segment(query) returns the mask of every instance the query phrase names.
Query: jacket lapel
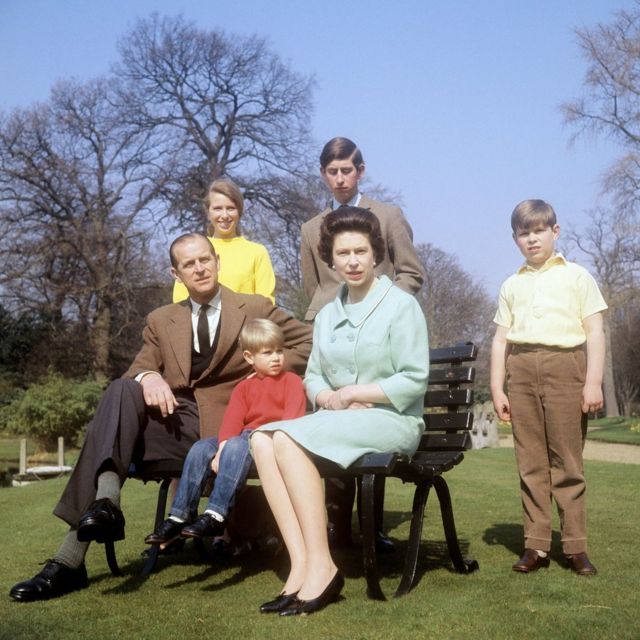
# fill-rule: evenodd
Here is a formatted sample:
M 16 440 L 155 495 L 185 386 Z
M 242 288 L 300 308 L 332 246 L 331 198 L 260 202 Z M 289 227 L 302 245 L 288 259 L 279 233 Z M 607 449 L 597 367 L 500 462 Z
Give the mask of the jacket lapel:
M 191 370 L 192 334 L 191 313 L 191 306 L 188 300 L 187 300 L 171 307 L 167 325 L 167 334 L 168 340 L 180 370 L 184 377 L 186 384 L 188 384 Z
M 243 310 L 244 304 L 238 302 L 236 295 L 230 290 L 221 285 L 221 301 L 220 330 L 216 348 L 210 363 L 200 379 L 204 378 L 217 368 L 222 362 L 226 361 L 230 353 L 235 351 L 239 348 L 238 345 L 239 334 L 247 316 Z

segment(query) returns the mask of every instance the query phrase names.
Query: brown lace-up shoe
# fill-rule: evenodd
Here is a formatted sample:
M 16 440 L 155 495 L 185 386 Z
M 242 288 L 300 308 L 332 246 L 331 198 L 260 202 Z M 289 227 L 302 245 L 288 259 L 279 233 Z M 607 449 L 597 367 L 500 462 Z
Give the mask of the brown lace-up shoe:
M 597 575 L 597 568 L 590 562 L 586 553 L 582 552 L 583 553 L 574 554 L 565 556 L 569 566 L 573 572 L 579 575 L 586 576 Z
M 526 548 L 522 556 L 512 567 L 515 572 L 528 573 L 538 570 L 540 568 L 548 568 L 550 563 L 550 559 L 548 555 L 544 557 L 539 556 L 535 550 L 527 549 Z

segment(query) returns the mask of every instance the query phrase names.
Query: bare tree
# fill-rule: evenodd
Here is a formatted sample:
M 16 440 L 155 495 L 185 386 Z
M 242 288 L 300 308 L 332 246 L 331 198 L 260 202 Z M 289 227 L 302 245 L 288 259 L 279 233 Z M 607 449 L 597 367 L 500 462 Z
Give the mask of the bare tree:
M 461 339 L 467 339 L 479 343 L 485 340 L 490 329 L 494 309 L 490 297 L 482 285 L 475 281 L 470 274 L 464 271 L 456 257 L 430 244 L 418 244 L 416 249 L 426 273 L 425 283 L 416 296 L 424 311 L 428 323 L 431 345 L 435 347 L 447 346 Z
M 120 58 L 109 78 L 81 84 L 66 81 L 54 88 L 49 102 L 0 116 L 0 228 L 3 272 L 0 281 L 2 302 L 15 312 L 37 306 L 55 326 L 73 326 L 73 340 L 90 347 L 92 371 L 106 373 L 110 355 L 119 361 L 125 354 L 118 348 L 129 341 L 130 329 L 140 312 L 140 299 L 155 300 L 154 284 L 159 281 L 157 265 L 148 257 L 159 219 L 174 227 L 203 228 L 201 200 L 211 179 L 224 175 L 235 179 L 247 193 L 250 217 L 256 212 L 256 223 L 249 225 L 255 238 L 265 237 L 284 276 L 279 286 L 291 297 L 297 283 L 296 264 L 300 219 L 306 215 L 303 185 L 308 175 L 312 79 L 293 72 L 260 37 L 229 36 L 220 31 L 204 31 L 180 18 L 153 17 L 139 21 L 120 43 Z M 152 288 L 141 296 L 141 288 L 150 283 Z
M 63 82 L 53 88 L 49 102 L 0 116 L 0 211 L 4 233 L 0 241 L 1 279 L 5 285 L 5 296 L 15 308 L 45 307 L 52 317 L 72 319 L 84 328 L 92 359 L 92 371 L 97 374 L 108 374 L 110 337 L 113 332 L 113 310 L 117 304 L 122 318 L 132 299 L 133 282 L 147 276 L 146 248 L 153 228 L 152 208 L 167 179 L 163 147 L 154 131 L 142 129 L 126 120 L 118 106 L 113 79 L 98 79 L 87 83 Z
M 584 133 L 603 135 L 618 142 L 623 150 L 622 156 L 608 169 L 605 179 L 605 187 L 628 204 L 638 201 L 640 181 L 640 2 L 636 0 L 631 9 L 618 11 L 611 23 L 576 30 L 579 45 L 587 64 L 582 96 L 561 106 L 566 122 L 575 128 L 575 136 Z
M 248 201 L 247 220 L 243 224 L 243 231 L 249 238 L 267 245 L 278 279 L 276 293 L 280 304 L 298 318 L 303 318 L 309 303 L 301 284 L 300 249 L 300 233 L 301 225 L 324 208 L 327 200 L 327 192 L 318 174 L 309 172 L 306 177 L 284 176 L 276 181 L 258 181 L 244 191 Z
M 488 396 L 489 355 L 490 355 L 489 343 L 493 333 L 492 317 L 495 311 L 493 302 L 484 287 L 462 268 L 457 257 L 429 244 L 416 245 L 418 256 L 425 270 L 426 276 L 423 286 L 416 296 L 425 314 L 428 326 L 430 347 L 448 346 L 461 341 L 473 341 L 479 346 L 478 375 L 478 397 Z
M 617 397 L 622 414 L 626 416 L 637 415 L 637 404 L 640 397 L 640 371 L 638 367 L 640 360 L 640 300 L 637 296 L 627 302 L 623 309 L 616 314 L 612 321 L 615 327 L 612 348 L 617 366 L 615 367 Z
M 640 227 L 635 216 L 622 209 L 611 212 L 600 209 L 589 213 L 590 223 L 583 231 L 570 230 L 567 235 L 568 240 L 590 259 L 603 294 L 609 306 L 608 312 L 604 314 L 606 346 L 606 355 L 604 377 L 605 412 L 607 417 L 620 416 L 619 405 L 629 405 L 633 398 L 628 396 L 634 387 L 624 384 L 620 388 L 620 383 L 629 377 L 630 372 L 622 364 L 629 361 L 624 352 L 635 345 L 621 343 L 620 337 L 621 330 L 627 326 L 631 310 L 629 306 L 638 295 L 638 278 L 640 274 L 640 262 L 638 258 L 638 241 L 640 237 Z M 625 388 L 624 398 L 620 395 Z
M 312 80 L 291 70 L 269 47 L 265 39 L 258 37 L 227 36 L 223 31 L 205 31 L 179 17 L 160 17 L 155 13 L 151 18 L 139 20 L 131 31 L 120 42 L 120 61 L 114 68 L 115 73 L 127 82 L 126 101 L 130 106 L 129 119 L 141 126 L 165 131 L 178 155 L 173 178 L 166 192 L 171 212 L 182 226 L 201 225 L 201 200 L 211 179 L 226 175 L 259 196 L 269 194 L 257 191 L 269 185 L 272 192 L 275 188 L 275 180 L 285 175 L 304 176 L 308 154 Z M 276 217 L 284 210 L 280 201 L 269 206 Z
M 617 11 L 610 23 L 577 30 L 578 41 L 587 64 L 582 96 L 561 106 L 566 120 L 575 130 L 574 139 L 581 134 L 603 135 L 619 143 L 622 155 L 605 171 L 603 188 L 612 203 L 608 211 L 599 210 L 590 214 L 591 222 L 585 230 L 569 234 L 572 242 L 590 259 L 610 308 L 605 317 L 605 332 L 607 339 L 607 359 L 604 382 L 606 412 L 608 416 L 619 415 L 619 404 L 629 406 L 634 387 L 626 384 L 630 374 L 623 364 L 627 359 L 620 349 L 634 350 L 638 345 L 622 345 L 620 333 L 628 324 L 627 307 L 640 291 L 640 221 L 638 209 L 640 202 L 640 2 L 636 0 L 630 9 Z

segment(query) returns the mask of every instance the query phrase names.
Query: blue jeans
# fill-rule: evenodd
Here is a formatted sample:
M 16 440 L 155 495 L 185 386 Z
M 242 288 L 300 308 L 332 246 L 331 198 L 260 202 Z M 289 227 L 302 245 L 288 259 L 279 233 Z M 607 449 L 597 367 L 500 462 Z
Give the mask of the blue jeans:
M 252 461 L 249 444 L 250 429 L 245 429 L 240 435 L 227 440 L 220 457 L 218 474 L 206 508 L 212 510 L 226 518 L 233 503 L 236 491 L 244 485 Z M 196 442 L 189 451 L 185 460 L 179 485 L 169 513 L 188 522 L 195 517 L 202 492 L 209 478 L 214 475 L 211 469 L 211 462 L 218 450 L 218 438 L 208 438 Z

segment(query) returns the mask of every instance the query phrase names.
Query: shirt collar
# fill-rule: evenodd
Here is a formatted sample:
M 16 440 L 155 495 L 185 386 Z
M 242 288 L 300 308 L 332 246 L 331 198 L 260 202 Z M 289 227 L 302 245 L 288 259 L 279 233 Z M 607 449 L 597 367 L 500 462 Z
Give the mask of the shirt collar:
M 567 261 L 561 253 L 557 252 L 554 255 L 547 259 L 547 260 L 539 269 L 535 269 L 526 263 L 526 262 L 518 269 L 517 273 L 521 274 L 529 272 L 542 272 L 547 270 L 554 266 L 559 265 L 566 265 Z
M 343 204 L 346 206 L 351 206 L 355 207 L 359 206 L 359 203 L 363 195 L 358 191 L 355 196 L 348 202 Z M 332 198 L 331 202 L 334 210 L 338 208 L 343 205 L 333 198 Z
M 221 290 L 218 286 L 218 290 L 214 297 L 207 303 L 209 306 L 211 308 L 219 310 L 221 309 Z M 198 303 L 191 298 L 190 301 L 192 308 L 192 315 L 198 315 L 199 312 L 202 305 Z
M 393 285 L 392 281 L 384 274 L 378 277 L 377 285 L 367 295 L 364 299 L 352 307 L 348 316 L 344 306 L 347 293 L 347 285 L 344 283 L 339 287 L 337 295 L 333 302 L 334 306 L 334 328 L 336 328 L 344 322 L 348 322 L 355 327 L 361 326 L 364 322 L 375 310 L 380 304 L 389 292 Z

